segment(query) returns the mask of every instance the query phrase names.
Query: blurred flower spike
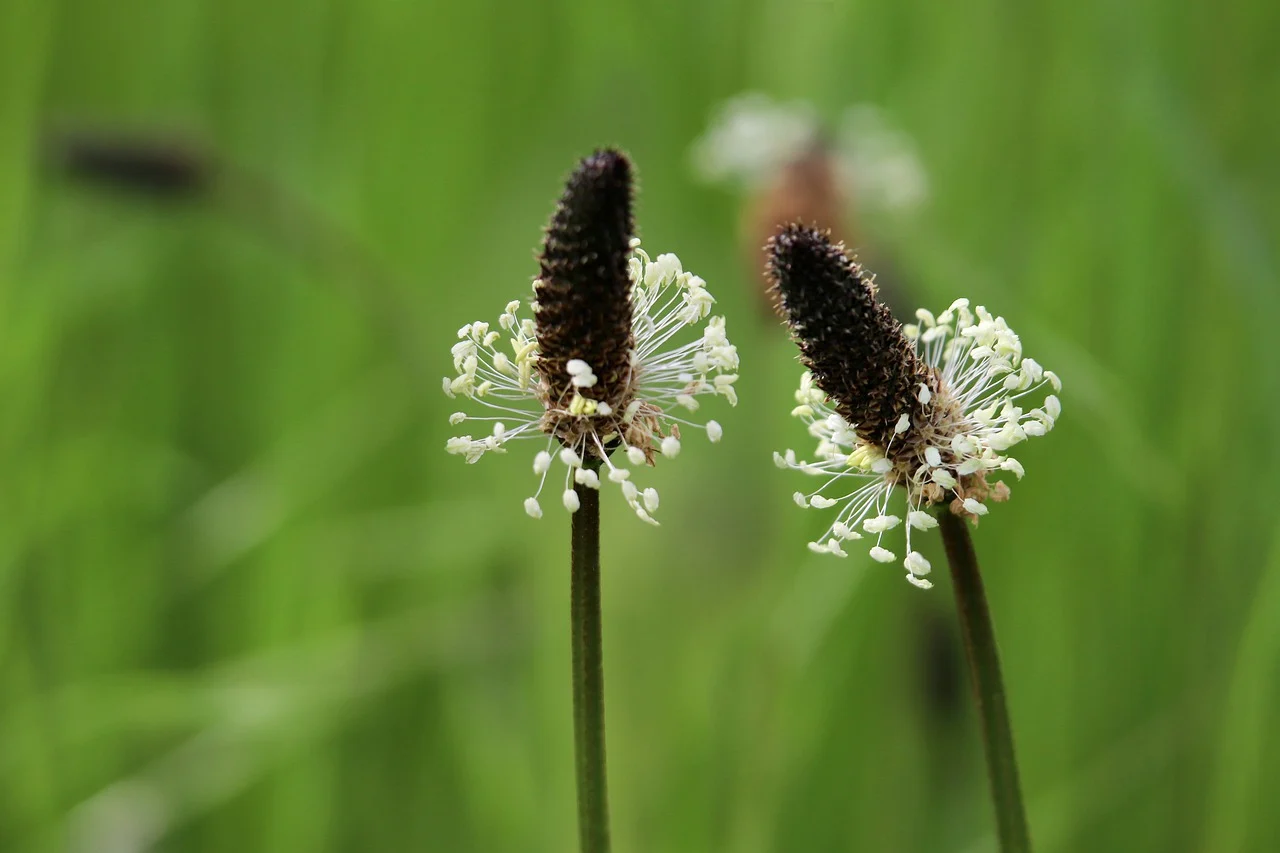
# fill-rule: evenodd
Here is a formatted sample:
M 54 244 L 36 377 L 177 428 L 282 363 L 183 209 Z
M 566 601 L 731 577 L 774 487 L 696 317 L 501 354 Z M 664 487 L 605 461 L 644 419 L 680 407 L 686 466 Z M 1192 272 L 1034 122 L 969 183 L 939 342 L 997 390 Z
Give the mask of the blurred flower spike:
M 712 443 L 720 440 L 723 430 L 714 419 L 702 424 L 691 419 L 700 407 L 699 396 L 718 394 L 736 406 L 737 350 L 726 338 L 724 317 L 709 316 L 714 301 L 703 279 L 684 270 L 673 253 L 651 258 L 632 235 L 632 165 L 622 153 L 606 149 L 583 160 L 572 174 L 547 231 L 527 317 L 519 300 L 508 303 L 495 328 L 482 321 L 462 326 L 452 350 L 455 375 L 442 381 L 445 395 L 463 397 L 488 408 L 494 414 L 477 417 L 461 411 L 451 415 L 450 423 L 485 422 L 488 435 L 451 437 L 445 449 L 474 463 L 487 452 L 504 453 L 512 441 L 529 438 L 542 443 L 531 464 L 539 487 L 523 504 L 530 517 L 542 517 L 540 498 L 549 478 L 563 477 L 562 503 L 570 513 L 580 505 L 573 485 L 599 489 L 601 476 L 618 485 L 636 516 L 652 524 L 660 501 L 655 488 L 641 488 L 632 481 L 632 469 L 652 465 L 658 455 L 673 458 L 681 452 L 681 427 L 704 430 Z M 696 338 L 679 344 L 680 333 L 690 326 L 700 327 Z
M 697 177 L 709 184 L 735 184 L 752 191 L 769 184 L 779 171 L 811 154 L 816 149 L 831 149 L 836 164 L 841 193 L 869 212 L 910 213 L 928 201 L 929 181 L 913 138 L 893 124 L 886 112 L 874 104 L 855 104 L 843 110 L 831 133 L 824 125 L 815 109 L 804 101 L 778 102 L 761 93 L 743 93 L 726 101 L 716 110 L 705 133 L 695 141 L 689 154 Z
M 1059 377 L 1023 355 L 1021 340 L 1002 318 L 959 298 L 940 314 L 918 310 L 918 324 L 900 326 L 876 297 L 874 280 L 823 232 L 793 225 L 780 232 L 769 246 L 769 269 L 805 367 L 792 414 L 804 422 L 817 444 L 813 461 L 798 460 L 794 450 L 774 454 L 777 466 L 824 478 L 823 485 L 811 493 L 795 492 L 794 499 L 803 508 L 838 508 L 835 520 L 809 549 L 846 557 L 842 543 L 869 537 L 871 557 L 881 562 L 895 562 L 898 556 L 883 544 L 886 532 L 904 526 L 906 579 L 928 589 L 929 561 L 912 547 L 912 534 L 939 526 L 927 508 L 947 502 L 949 512 L 975 521 L 988 513 L 988 504 L 1008 499 L 1008 486 L 992 478 L 1009 472 L 1021 479 L 1024 467 L 1007 452 L 1026 438 L 1048 433 L 1061 412 L 1055 395 L 1039 396 L 1046 386 L 1060 392 Z M 899 486 L 905 494 L 905 518 L 890 511 L 890 501 Z

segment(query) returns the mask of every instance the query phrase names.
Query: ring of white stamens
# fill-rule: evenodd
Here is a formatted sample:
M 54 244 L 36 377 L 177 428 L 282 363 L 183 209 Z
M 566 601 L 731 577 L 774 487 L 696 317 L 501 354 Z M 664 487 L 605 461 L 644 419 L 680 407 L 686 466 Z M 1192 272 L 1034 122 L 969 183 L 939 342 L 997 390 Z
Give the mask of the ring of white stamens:
M 472 463 L 488 452 L 503 453 L 511 440 L 541 438 L 547 443 L 534 457 L 533 471 L 540 481 L 535 495 L 525 501 L 525 512 L 537 519 L 543 514 L 538 500 L 556 461 L 565 467 L 562 503 L 570 513 L 581 506 L 573 484 L 598 489 L 602 475 L 621 489 L 624 498 L 639 518 L 651 523 L 660 501 L 656 490 L 631 483 L 632 468 L 651 465 L 658 454 L 671 459 L 680 453 L 682 429 L 704 429 L 710 442 L 720 442 L 724 431 L 716 420 L 702 425 L 676 413 L 697 411 L 700 404 L 696 398 L 707 395 L 724 397 L 732 406 L 737 404 L 738 353 L 726 337 L 724 317 L 709 316 L 714 301 L 703 279 L 684 270 L 677 256 L 665 253 L 652 260 L 633 239 L 628 268 L 631 285 L 633 348 L 631 355 L 630 401 L 623 412 L 581 394 L 599 381 L 588 361 L 572 358 L 564 365 L 574 397 L 553 407 L 546 401 L 546 384 L 538 369 L 538 345 L 534 320 L 520 317 L 522 302 L 511 301 L 499 319 L 499 332 L 483 321 L 462 327 L 452 351 L 455 376 L 443 378 L 443 392 L 450 397 L 466 397 L 494 410 L 496 417 L 475 417 L 459 411 L 449 417 L 454 426 L 466 421 L 493 422 L 482 439 L 466 435 L 449 438 L 445 448 Z M 678 345 L 674 339 L 689 326 L 702 325 L 700 337 Z M 557 435 L 565 446 L 555 452 Z
M 1007 486 L 990 480 L 1006 471 L 1021 479 L 1025 469 L 1006 452 L 1025 439 L 1047 434 L 1061 414 L 1059 378 L 1031 358 L 1023 358 L 1021 341 L 1004 320 L 980 306 L 970 311 L 968 299 L 959 299 L 937 316 L 922 308 L 916 315 L 920 323 L 904 326 L 903 333 L 939 380 L 935 390 L 921 382 L 915 396 L 924 407 L 923 422 L 915 422 L 907 411 L 897 417 L 889 447 L 879 447 L 859 438 L 855 425 L 844 421 L 807 371 L 801 378 L 792 415 L 802 420 L 817 443 L 813 461 L 800 460 L 793 450 L 773 454 L 778 467 L 825 478 L 824 484 L 812 493 L 796 492 L 794 501 L 802 507 L 825 508 L 839 505 L 835 520 L 810 550 L 843 555 L 839 543 L 859 538 L 858 527 L 873 538 L 869 554 L 879 562 L 895 562 L 896 554 L 881 545 L 885 533 L 902 521 L 887 510 L 890 497 L 901 485 L 906 496 L 905 534 L 907 579 L 915 585 L 928 588 L 929 561 L 912 547 L 911 531 L 928 531 L 939 524 L 926 507 L 954 499 L 949 510 L 975 520 L 989 511 L 988 503 L 1007 497 Z M 1027 408 L 1026 399 L 1046 386 L 1052 389 L 1038 408 Z M 852 489 L 834 485 L 852 480 Z M 822 493 L 835 486 L 836 494 Z

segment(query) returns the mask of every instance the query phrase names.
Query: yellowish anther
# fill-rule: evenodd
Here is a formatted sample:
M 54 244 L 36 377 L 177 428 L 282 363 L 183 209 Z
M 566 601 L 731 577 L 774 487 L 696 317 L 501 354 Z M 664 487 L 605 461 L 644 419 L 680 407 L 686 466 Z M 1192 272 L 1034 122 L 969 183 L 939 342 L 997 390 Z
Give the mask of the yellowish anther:
M 867 446 L 859 444 L 850 454 L 847 459 L 847 465 L 854 468 L 867 469 L 872 462 Z
M 590 416 L 596 414 L 598 407 L 597 401 L 586 398 L 576 393 L 568 408 L 569 414 L 576 416 Z
M 511 342 L 515 357 L 518 362 L 524 359 L 537 348 L 537 340 L 520 341 L 512 338 Z

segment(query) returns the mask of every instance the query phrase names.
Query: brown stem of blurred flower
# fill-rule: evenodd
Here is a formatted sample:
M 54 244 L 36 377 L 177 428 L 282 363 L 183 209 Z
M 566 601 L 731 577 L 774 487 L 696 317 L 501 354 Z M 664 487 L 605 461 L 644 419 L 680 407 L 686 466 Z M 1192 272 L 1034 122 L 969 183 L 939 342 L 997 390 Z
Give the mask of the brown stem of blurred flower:
M 607 793 L 600 587 L 599 490 L 575 484 L 580 507 L 572 516 L 571 579 L 571 620 L 574 722 L 580 849 L 583 853 L 607 853 L 610 847 Z
M 997 644 L 978 563 L 970 535 L 964 519 L 944 509 L 938 513 L 941 531 L 949 563 L 968 663 L 982 730 L 1001 853 L 1030 853 L 1031 843 L 1020 787 L 1012 733 L 999 661 Z

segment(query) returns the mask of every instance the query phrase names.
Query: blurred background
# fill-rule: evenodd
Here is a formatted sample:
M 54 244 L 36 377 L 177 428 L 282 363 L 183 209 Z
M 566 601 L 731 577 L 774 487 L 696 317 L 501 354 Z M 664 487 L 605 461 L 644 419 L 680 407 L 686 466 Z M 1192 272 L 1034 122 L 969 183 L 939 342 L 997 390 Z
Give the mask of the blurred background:
M 1279 4 L 1071 3 L 788 2 L 637 3 L 357 0 L 0 0 L 0 851 L 570 851 L 575 842 L 567 619 L 568 522 L 558 509 L 535 523 L 520 508 L 533 479 L 523 453 L 469 465 L 443 451 L 454 403 L 439 393 L 457 328 L 527 294 L 542 228 L 573 162 L 599 145 L 622 145 L 639 166 L 639 231 L 650 252 L 673 252 L 709 282 L 742 356 L 741 406 L 706 405 L 726 434 L 649 473 L 663 495 L 660 530 L 640 525 L 612 491 L 604 499 L 606 681 L 615 848 L 619 851 L 993 851 L 985 776 L 946 577 L 925 593 L 859 553 L 842 562 L 804 549 L 826 521 L 791 504 L 797 477 L 771 465 L 771 451 L 809 444 L 789 410 L 799 370 L 792 345 L 763 302 L 754 258 L 774 212 L 823 218 L 864 254 L 903 316 L 965 295 L 1007 317 L 1031 355 L 1064 378 L 1058 429 L 1019 453 L 1029 475 L 975 533 L 996 618 L 1032 825 L 1041 851 L 1259 851 L 1280 849 L 1280 736 L 1280 526 L 1275 522 L 1280 361 L 1270 346 L 1280 302 Z

